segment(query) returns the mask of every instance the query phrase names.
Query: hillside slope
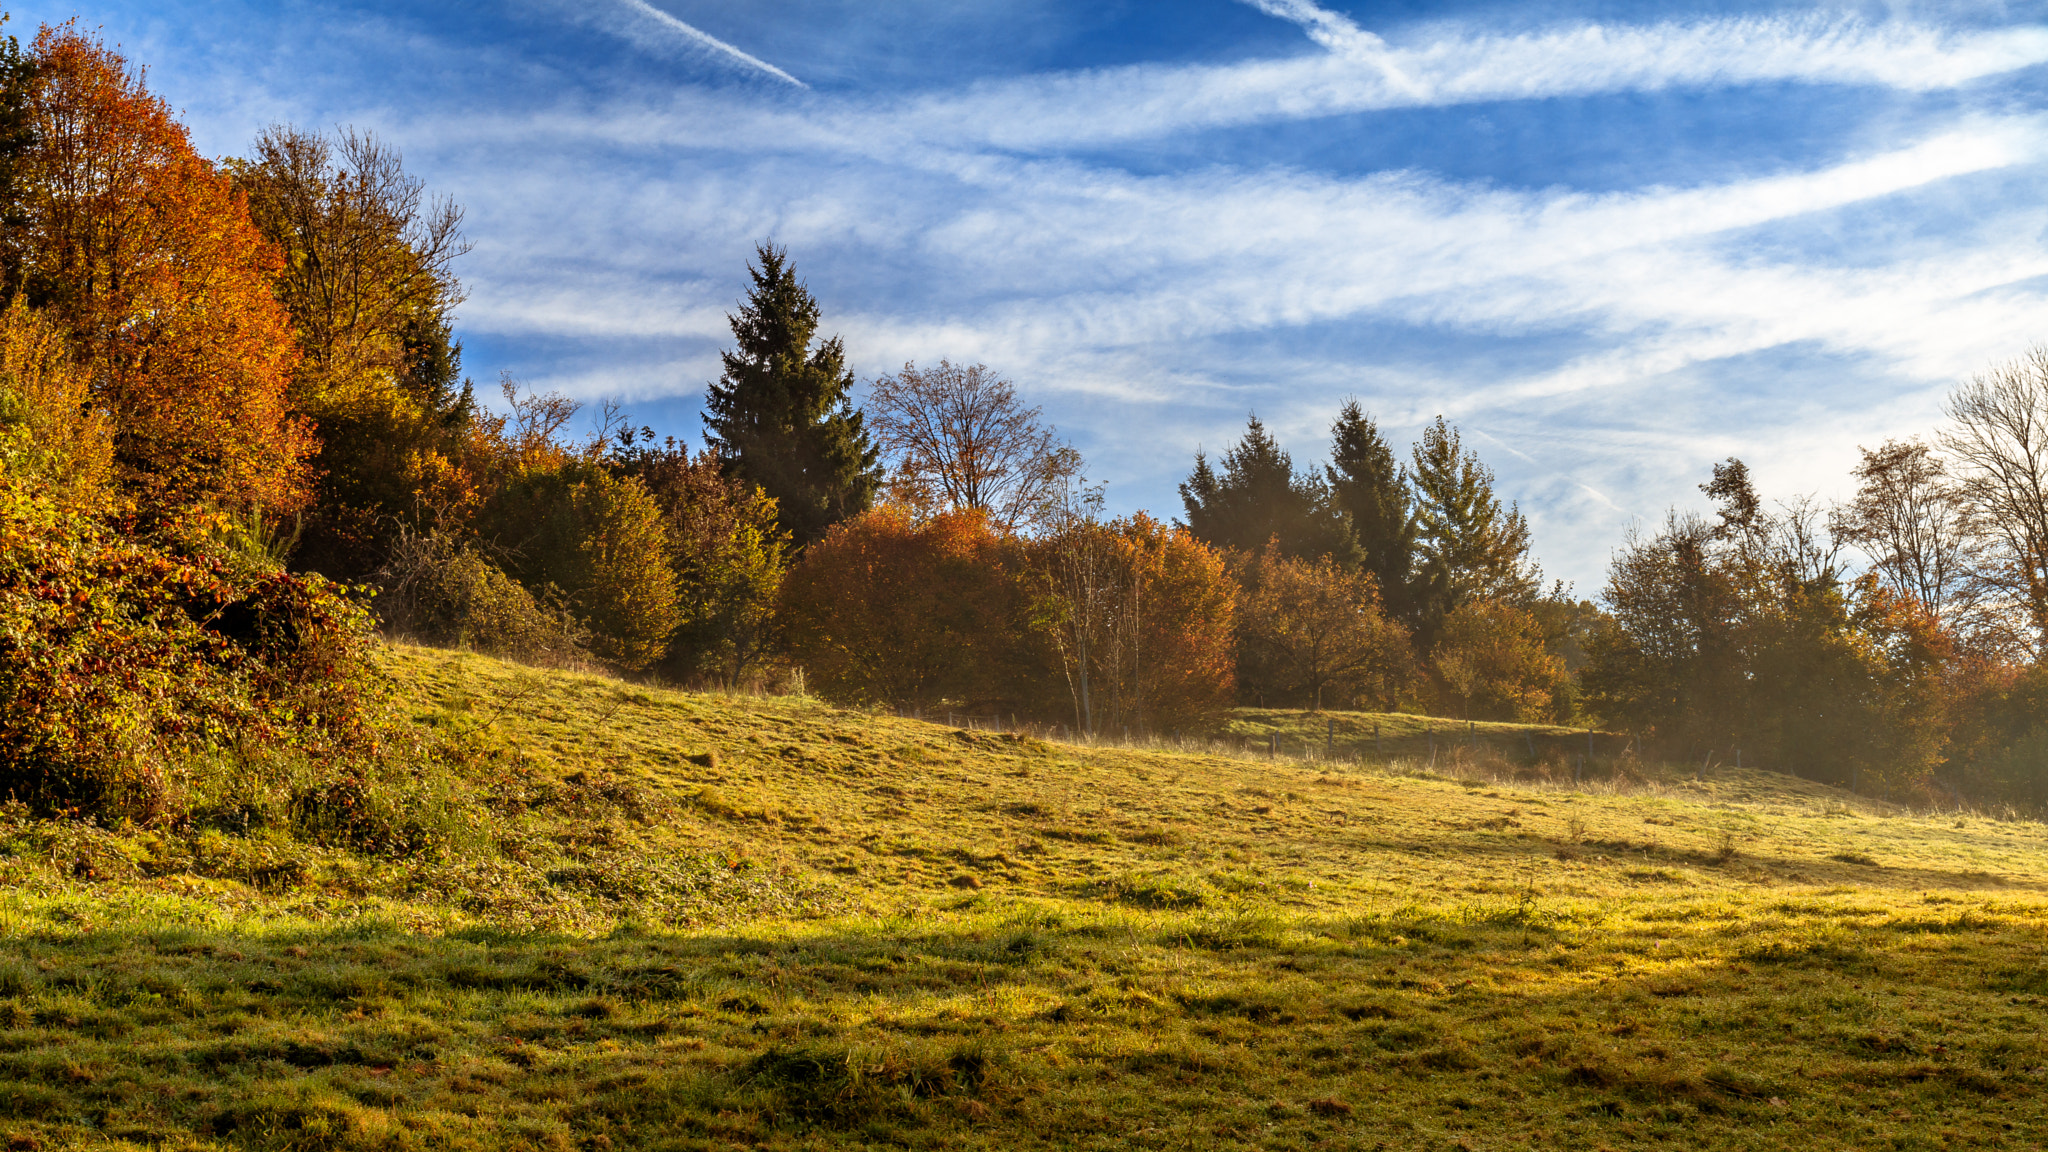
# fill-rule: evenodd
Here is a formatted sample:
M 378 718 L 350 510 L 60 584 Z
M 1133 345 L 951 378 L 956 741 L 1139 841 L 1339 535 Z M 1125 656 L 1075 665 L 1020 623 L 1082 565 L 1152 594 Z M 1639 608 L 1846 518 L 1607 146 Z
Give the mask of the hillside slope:
M 1662 1141 L 1705 1147 L 2037 1146 L 2044 1070 L 2044 829 L 2036 824 L 1888 812 L 1806 783 L 1749 772 L 1590 791 L 1182 752 L 1081 748 L 839 709 L 814 701 L 679 694 L 428 649 L 392 648 L 386 663 L 411 721 L 470 750 L 404 786 L 448 792 L 447 823 L 413 853 L 253 826 L 160 831 L 67 829 L 10 812 L 0 837 L 0 1111 L 14 1146 L 776 1148 L 1588 1147 Z

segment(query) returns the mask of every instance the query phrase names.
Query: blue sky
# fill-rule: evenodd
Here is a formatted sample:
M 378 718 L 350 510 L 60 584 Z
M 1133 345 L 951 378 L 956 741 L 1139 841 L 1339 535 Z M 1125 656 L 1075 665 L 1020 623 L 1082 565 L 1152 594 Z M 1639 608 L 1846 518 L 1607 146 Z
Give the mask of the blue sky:
M 240 154 L 266 123 L 370 128 L 402 148 L 411 169 L 468 207 L 466 368 L 484 384 L 501 373 L 583 398 L 620 397 L 640 420 L 691 437 L 754 243 L 787 244 L 863 380 L 911 361 L 982 361 L 1010 377 L 1083 450 L 1115 509 L 1179 514 L 1175 489 L 1198 447 L 1222 450 L 1256 410 L 1304 465 L 1322 458 L 1335 408 L 1355 394 L 1402 446 L 1437 412 L 1455 421 L 1530 515 L 1544 568 L 1592 593 L 1626 527 L 1690 503 L 1712 460 L 1742 455 L 1770 496 L 1845 494 L 1857 445 L 1932 431 L 1953 383 L 2048 336 L 2047 19 L 2032 5 L 1320 4 L 1307 0 L 871 1 L 523 0 L 468 2 L 119 2 L 11 7 L 15 32 L 75 15 L 141 62 L 209 154 Z

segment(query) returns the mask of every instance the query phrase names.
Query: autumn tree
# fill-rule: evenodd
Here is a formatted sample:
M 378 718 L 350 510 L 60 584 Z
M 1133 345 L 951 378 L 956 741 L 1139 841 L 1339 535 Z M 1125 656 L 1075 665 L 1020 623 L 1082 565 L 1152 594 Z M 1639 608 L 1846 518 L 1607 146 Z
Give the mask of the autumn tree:
M 831 699 L 922 709 L 947 703 L 966 707 L 1001 699 L 1015 688 L 1019 638 L 1028 634 L 1027 602 L 1021 587 L 1019 543 L 992 530 L 981 512 L 946 512 L 919 523 L 900 507 L 885 505 L 835 527 L 796 562 L 783 588 L 782 609 L 791 656 L 804 668 L 808 683 Z
M 1745 576 L 1730 560 L 1712 525 L 1699 515 L 1671 512 L 1661 530 L 1649 536 L 1632 530 L 1611 562 L 1603 600 L 1615 627 L 1592 638 L 1584 682 L 1595 707 L 1609 722 L 1658 739 L 1665 747 L 1686 755 L 1695 747 L 1736 747 L 1747 725 L 1751 700 L 1744 619 L 1748 601 Z
M 1415 561 L 1416 631 L 1425 649 L 1432 644 L 1445 618 L 1473 598 L 1527 600 L 1537 593 L 1538 574 L 1530 558 L 1530 531 L 1518 506 L 1504 505 L 1495 491 L 1496 478 L 1474 452 L 1464 449 L 1459 432 L 1439 415 L 1412 451 L 1411 479 L 1417 520 Z
M 762 243 L 748 269 L 753 284 L 738 313 L 728 317 L 737 347 L 722 354 L 723 376 L 708 389 L 705 420 L 708 439 L 731 476 L 757 486 L 775 500 L 780 525 L 799 549 L 819 541 L 830 527 L 869 508 L 881 482 L 878 453 L 848 395 L 853 381 L 839 337 L 818 340 L 820 307 L 794 272 L 784 249 Z
M 1343 567 L 1327 556 L 1313 561 L 1288 557 L 1271 547 L 1249 562 L 1239 614 L 1240 666 L 1247 690 L 1272 701 L 1297 701 L 1320 711 L 1327 696 L 1365 700 L 1385 708 L 1402 696 L 1409 680 L 1410 658 L 1406 631 L 1384 615 L 1371 573 Z
M 676 580 L 670 565 L 670 547 L 660 508 L 637 477 L 617 477 L 590 462 L 578 462 L 559 471 L 529 473 L 512 480 L 496 497 L 484 520 L 506 570 L 531 590 L 558 593 L 590 629 L 592 650 L 605 659 L 629 671 L 647 668 L 663 657 L 680 618 Z
M 1127 716 L 1132 727 L 1144 731 L 1203 731 L 1221 721 L 1235 701 L 1235 672 L 1232 656 L 1237 590 L 1222 556 L 1184 529 L 1137 514 L 1111 525 L 1125 543 L 1138 579 L 1133 608 L 1134 626 L 1126 629 L 1134 644 L 1129 692 L 1120 694 L 1134 703 Z
M 459 231 L 463 212 L 450 200 L 428 198 L 420 181 L 405 172 L 399 151 L 367 134 L 348 130 L 336 137 L 275 125 L 258 138 L 253 157 L 231 164 L 257 226 L 285 257 L 271 281 L 293 320 L 301 355 L 293 386 L 294 403 L 317 422 L 319 442 L 314 516 L 301 547 L 301 561 L 330 574 L 352 574 L 377 563 L 385 543 L 399 524 L 419 524 L 436 509 L 415 495 L 442 474 L 462 466 L 465 429 L 476 413 L 471 389 L 459 380 L 461 349 L 452 336 L 453 310 L 463 297 L 451 265 L 467 248 Z
M 1188 529 L 1199 539 L 1219 548 L 1258 553 L 1276 538 L 1284 555 L 1311 559 L 1330 554 L 1346 564 L 1355 563 L 1358 551 L 1342 515 L 1332 506 L 1329 489 L 1319 475 L 1295 473 L 1292 460 L 1256 416 L 1252 416 L 1242 439 L 1223 454 L 1220 471 L 1210 464 L 1205 454 L 1197 452 L 1195 470 L 1179 489 L 1186 512 Z
M 310 430 L 290 412 L 290 387 L 299 354 L 287 314 L 270 289 L 280 256 L 253 225 L 232 181 L 193 150 L 185 130 L 117 53 L 65 26 L 44 29 L 34 42 L 27 108 L 30 141 L 13 163 L 17 201 L 8 216 L 12 273 L 31 306 L 48 308 L 72 338 L 75 355 L 95 380 L 95 399 L 113 421 L 114 461 L 120 478 L 145 507 L 161 511 L 205 501 L 225 507 L 287 511 L 305 503 Z
M 1166 526 L 1143 514 L 1107 522 L 1100 519 L 1098 492 L 1070 493 L 1062 514 L 1032 545 L 1031 571 L 1037 591 L 1036 627 L 1050 642 L 1077 732 L 1160 731 L 1206 726 L 1228 709 L 1234 690 L 1231 642 L 1237 589 L 1220 555 L 1183 528 Z
M 889 482 L 897 497 L 916 507 L 980 511 L 999 529 L 1011 532 L 1046 520 L 1062 489 L 1080 472 L 1081 456 L 1040 421 L 1040 408 L 1023 404 L 1011 383 L 979 364 L 961 367 L 942 360 L 937 367 L 920 369 L 910 362 L 897 374 L 880 376 L 873 382 L 864 411 L 880 450 L 895 465 Z
M 1811 506 L 1798 501 L 1769 509 L 1749 484 L 1747 469 L 1733 460 L 1718 466 L 1706 489 L 1719 504 L 1719 520 L 1674 512 L 1654 537 L 1633 536 L 1615 557 L 1605 597 L 1612 623 L 1588 639 L 1590 661 L 1582 675 L 1589 698 L 1609 722 L 1631 728 L 1667 757 L 1729 757 L 1739 747 L 1747 761 L 1834 783 L 1867 782 L 1911 790 L 1923 783 L 1941 755 L 1949 693 L 1945 685 L 1956 665 L 1955 641 L 1923 606 L 1885 586 L 1876 574 L 1845 581 Z
M 1972 378 L 1951 395 L 1945 409 L 1951 423 L 1941 442 L 1960 466 L 1958 492 L 1969 512 L 1973 531 L 1985 540 L 1987 555 L 1982 574 L 1994 607 L 2003 607 L 2017 641 L 2037 660 L 2048 653 L 2048 346 L 2038 346 L 2020 358 Z
M 1495 599 L 1471 599 L 1448 615 L 1429 661 L 1438 693 L 1465 718 L 1511 721 L 1558 720 L 1556 705 L 1568 678 L 1563 659 L 1547 651 L 1544 629 L 1536 615 L 1523 605 Z
M 759 488 L 726 476 L 714 451 L 694 455 L 673 440 L 654 445 L 651 430 L 625 431 L 609 466 L 644 483 L 662 510 L 678 589 L 680 624 L 672 636 L 662 669 L 677 677 L 712 676 L 734 685 L 759 669 L 772 654 L 777 640 L 776 605 L 788 563 L 788 537 L 777 527 L 774 501 Z
M 627 670 L 642 670 L 662 659 L 683 616 L 677 575 L 672 563 L 673 548 L 663 507 L 640 476 L 609 466 L 601 435 L 574 446 L 560 437 L 578 406 L 558 394 L 519 393 L 508 378 L 504 386 L 511 412 L 484 425 L 493 435 L 496 474 L 490 495 L 473 524 L 482 543 L 512 577 L 544 600 L 560 602 L 590 629 L 591 648 L 607 661 Z
M 76 514 L 96 511 L 112 472 L 112 420 L 93 398 L 89 374 L 73 360 L 68 336 L 51 323 L 46 313 L 29 308 L 19 296 L 0 316 L 0 471 L 58 497 L 59 504 Z

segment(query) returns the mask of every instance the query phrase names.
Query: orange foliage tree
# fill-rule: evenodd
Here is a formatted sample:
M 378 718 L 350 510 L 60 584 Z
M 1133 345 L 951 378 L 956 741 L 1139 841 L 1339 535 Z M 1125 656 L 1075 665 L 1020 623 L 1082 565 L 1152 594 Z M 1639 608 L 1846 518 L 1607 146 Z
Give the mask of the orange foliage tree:
M 1134 727 L 1152 730 L 1199 729 L 1220 720 L 1234 702 L 1236 685 L 1232 640 L 1237 589 L 1220 554 L 1182 528 L 1165 525 L 1140 512 L 1110 525 L 1127 548 L 1137 594 L 1135 632 L 1137 647 L 1131 673 Z
M 184 128 L 118 54 L 67 26 L 43 29 L 34 43 L 29 108 L 32 138 L 16 167 L 20 222 L 11 245 L 16 285 L 34 306 L 49 308 L 72 334 L 80 361 L 92 374 L 98 399 L 114 420 L 114 459 L 122 479 L 144 506 L 160 512 L 204 502 L 235 509 L 288 510 L 304 503 L 312 431 L 289 412 L 289 388 L 298 351 L 288 317 L 269 286 L 280 257 L 256 230 L 232 181 L 194 150 Z
M 1204 727 L 1228 710 L 1236 689 L 1231 643 L 1237 588 L 1218 553 L 1182 528 L 1169 527 L 1141 513 L 1105 524 L 1086 514 L 1074 514 L 1034 545 L 1033 568 L 1040 593 L 1036 609 L 1038 630 L 1051 641 L 1078 729 L 1100 733 L 1120 730 L 1157 731 Z
M 969 707 L 1005 697 L 1015 683 L 1018 642 L 1028 628 L 1016 541 L 992 532 L 984 514 L 948 511 L 919 524 L 898 507 L 883 507 L 837 526 L 805 552 L 783 586 L 782 612 L 791 654 L 805 668 L 810 684 L 830 698 L 919 708 L 947 702 Z
M 1535 615 L 1521 606 L 1494 597 L 1469 600 L 1446 617 L 1430 660 L 1442 704 L 1455 706 L 1460 717 L 1508 721 L 1559 719 L 1553 712 L 1567 677 L 1563 659 L 1547 653 L 1542 625 Z
M 1374 577 L 1364 569 L 1348 569 L 1327 556 L 1315 561 L 1286 557 L 1271 543 L 1264 552 L 1244 563 L 1245 594 L 1241 597 L 1238 646 L 1241 671 L 1252 694 L 1268 702 L 1297 701 L 1319 711 L 1328 701 L 1345 699 L 1387 710 L 1409 693 L 1412 660 L 1407 631 L 1384 614 Z

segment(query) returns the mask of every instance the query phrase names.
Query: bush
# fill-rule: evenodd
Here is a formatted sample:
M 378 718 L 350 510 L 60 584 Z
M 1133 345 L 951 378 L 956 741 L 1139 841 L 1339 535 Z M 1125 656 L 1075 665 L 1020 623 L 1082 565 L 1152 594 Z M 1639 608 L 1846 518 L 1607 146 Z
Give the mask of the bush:
M 926 707 L 946 700 L 966 704 L 987 702 L 1014 688 L 1019 651 L 1029 632 L 1017 542 L 997 535 L 979 513 L 946 513 L 920 524 L 900 509 L 883 507 L 842 524 L 805 552 L 783 587 L 783 610 L 792 654 L 806 669 L 813 687 L 829 697 L 853 703 Z
M 693 457 L 671 439 L 663 446 L 628 446 L 611 460 L 610 466 L 644 483 L 662 510 L 672 566 L 677 579 L 681 625 L 672 635 L 662 671 L 681 680 L 713 678 L 739 685 L 766 663 L 776 642 L 775 605 L 788 565 L 789 536 L 777 526 L 777 503 L 757 486 L 723 475 L 721 458 L 709 450 Z
M 536 666 L 577 668 L 589 664 L 588 631 L 565 606 L 544 602 L 478 553 L 475 548 L 440 530 L 418 533 L 401 530 L 392 548 L 390 559 L 375 577 L 383 592 L 376 604 L 386 631 L 430 643 L 469 648 Z
M 176 815 L 179 802 L 168 766 L 205 749 L 287 745 L 318 756 L 350 754 L 375 745 L 364 704 L 369 633 L 366 614 L 325 579 L 253 567 L 223 555 L 187 556 L 111 533 L 97 520 L 82 516 L 11 472 L 0 476 L 0 794 L 42 811 L 86 809 L 151 821 Z
M 627 670 L 645 669 L 662 656 L 680 620 L 677 591 L 661 509 L 639 478 L 615 476 L 595 465 L 571 461 L 554 470 L 529 472 L 513 479 L 498 494 L 484 519 L 485 535 L 499 547 L 508 571 L 530 590 L 558 588 L 590 630 L 590 647 L 604 660 Z
M 1448 614 L 1430 659 L 1438 703 L 1443 713 L 1478 719 L 1528 722 L 1567 719 L 1558 709 L 1568 678 L 1563 659 L 1547 653 L 1541 623 L 1527 608 L 1500 599 L 1474 598 Z
M 430 781 L 410 778 L 382 779 L 369 772 L 357 770 L 295 788 L 290 799 L 289 816 L 294 835 L 303 840 L 368 855 L 419 861 L 439 861 L 458 838 L 462 823 L 462 807 L 457 798 L 445 789 L 436 789 Z
M 112 424 L 107 414 L 92 403 L 89 374 L 72 361 L 62 332 L 19 298 L 0 315 L 0 471 L 34 481 L 72 504 L 91 501 L 106 485 L 113 467 Z
M 1076 515 L 1030 545 L 1031 579 L 1039 595 L 1033 607 L 1036 639 L 1049 649 L 1041 713 L 1072 715 L 1076 726 L 1106 733 L 1125 727 L 1145 731 L 1212 728 L 1230 708 L 1237 684 L 1231 642 L 1239 589 L 1216 552 L 1183 529 L 1166 526 L 1142 513 L 1107 523 Z

